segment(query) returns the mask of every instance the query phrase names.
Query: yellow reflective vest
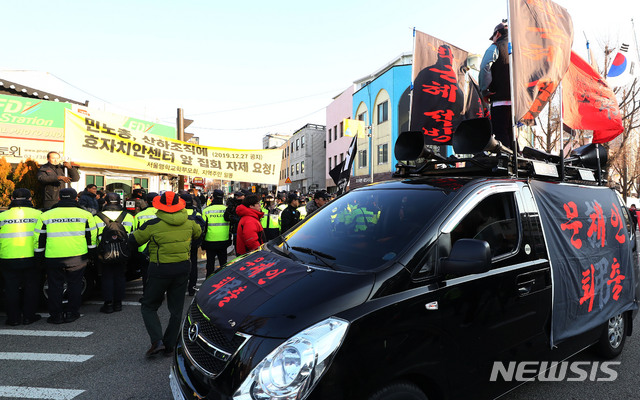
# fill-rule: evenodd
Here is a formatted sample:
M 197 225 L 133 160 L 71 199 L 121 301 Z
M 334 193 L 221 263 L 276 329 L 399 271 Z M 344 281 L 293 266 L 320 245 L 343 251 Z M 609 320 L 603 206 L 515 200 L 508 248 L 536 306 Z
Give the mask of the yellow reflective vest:
M 96 247 L 97 239 L 97 229 L 93 214 L 78 207 L 56 207 L 41 214 L 36 225 L 34 238 L 36 245 L 35 252 L 38 253 L 44 252 L 45 258 L 62 258 L 79 256 L 87 254 L 88 250 Z
M 0 259 L 17 259 L 34 257 L 34 250 L 35 246 L 34 239 L 34 230 L 42 211 L 29 207 L 13 207 L 8 210 L 0 213 Z
M 208 207 L 203 210 L 203 218 L 207 224 L 207 229 L 204 241 L 211 242 L 215 242 L 226 241 L 230 239 L 230 233 L 229 235 L 230 226 L 229 221 L 224 221 L 224 213 L 226 209 L 226 206 L 219 204 L 215 204 Z
M 134 221 L 134 230 L 138 230 L 144 223 L 152 219 L 157 218 L 156 213 L 157 213 L 157 209 L 151 206 L 150 206 L 136 214 Z M 147 243 L 145 243 L 138 248 L 138 252 L 144 252 L 147 246 Z
M 297 208 L 297 209 L 300 213 L 300 220 L 302 220 L 306 218 L 307 214 L 306 205 L 303 205 Z

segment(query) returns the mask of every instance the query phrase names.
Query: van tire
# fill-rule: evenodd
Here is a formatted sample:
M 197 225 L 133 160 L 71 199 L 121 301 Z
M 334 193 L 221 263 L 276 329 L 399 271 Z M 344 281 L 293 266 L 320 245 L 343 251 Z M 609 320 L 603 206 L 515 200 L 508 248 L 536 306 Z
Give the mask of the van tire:
M 613 359 L 620 355 L 623 350 L 626 337 L 626 323 L 625 314 L 619 314 L 609 319 L 604 325 L 604 329 L 598 342 L 595 346 L 596 351 L 603 359 Z
M 405 382 L 401 382 L 392 384 L 381 389 L 374 393 L 368 400 L 428 400 L 427 396 L 420 390 L 420 388 L 413 384 Z

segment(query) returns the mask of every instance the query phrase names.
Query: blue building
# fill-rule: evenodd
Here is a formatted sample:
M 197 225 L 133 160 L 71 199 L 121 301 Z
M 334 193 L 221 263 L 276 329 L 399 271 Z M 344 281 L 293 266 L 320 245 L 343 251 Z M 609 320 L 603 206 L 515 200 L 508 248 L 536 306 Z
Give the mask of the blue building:
M 389 179 L 394 171 L 397 161 L 394 156 L 393 147 L 399 133 L 408 130 L 409 124 L 410 90 L 412 65 L 412 53 L 403 53 L 374 73 L 355 82 L 356 90 L 353 96 L 353 111 L 352 118 L 364 121 L 367 128 L 368 137 L 358 138 L 357 149 L 357 157 L 353 165 L 353 173 L 350 183 L 350 188 L 356 188 L 372 182 L 381 181 Z

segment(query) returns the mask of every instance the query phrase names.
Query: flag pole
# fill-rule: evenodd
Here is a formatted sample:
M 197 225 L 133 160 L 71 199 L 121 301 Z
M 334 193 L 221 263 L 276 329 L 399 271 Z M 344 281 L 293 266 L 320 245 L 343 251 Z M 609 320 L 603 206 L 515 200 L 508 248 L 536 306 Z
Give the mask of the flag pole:
M 518 175 L 518 156 L 517 131 L 514 114 L 515 107 L 514 96 L 513 55 L 511 27 L 507 28 L 508 36 L 509 69 L 510 88 L 511 104 L 511 113 L 510 117 L 513 153 L 513 159 L 512 157 L 514 175 L 517 179 Z M 507 23 L 511 25 L 511 17 L 510 0 L 507 0 Z
M 564 151 L 564 139 L 563 135 L 564 131 L 563 126 L 564 128 L 563 117 L 563 109 L 562 82 L 561 80 L 558 86 L 558 90 L 560 101 L 560 150 L 559 154 L 560 158 L 560 171 L 561 169 L 560 176 L 561 182 L 565 181 L 565 174 Z M 551 107 L 551 103 L 547 106 Z

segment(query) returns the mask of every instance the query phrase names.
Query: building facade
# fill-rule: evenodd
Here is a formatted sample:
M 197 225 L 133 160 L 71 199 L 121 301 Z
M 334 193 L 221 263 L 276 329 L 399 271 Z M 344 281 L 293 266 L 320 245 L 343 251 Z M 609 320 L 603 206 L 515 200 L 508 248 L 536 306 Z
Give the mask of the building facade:
M 279 190 L 298 190 L 304 193 L 325 188 L 325 145 L 324 141 L 325 129 L 325 125 L 307 124 L 295 132 L 286 143 L 283 149 L 283 161 L 280 176 Z
M 409 129 L 409 117 L 412 53 L 403 53 L 374 73 L 355 82 L 357 91 L 353 94 L 352 109 L 352 118 L 361 120 L 365 122 L 367 137 L 357 139 L 357 157 L 354 162 L 350 188 L 357 188 L 373 182 L 390 179 L 397 162 L 394 156 L 393 147 L 399 133 Z
M 329 192 L 335 192 L 336 186 L 329 174 L 329 171 L 334 168 L 345 159 L 347 151 L 351 143 L 352 137 L 348 137 L 344 135 L 344 119 L 352 118 L 353 97 L 355 86 L 351 86 L 335 97 L 331 103 L 326 107 L 326 168 L 325 173 L 326 187 Z

